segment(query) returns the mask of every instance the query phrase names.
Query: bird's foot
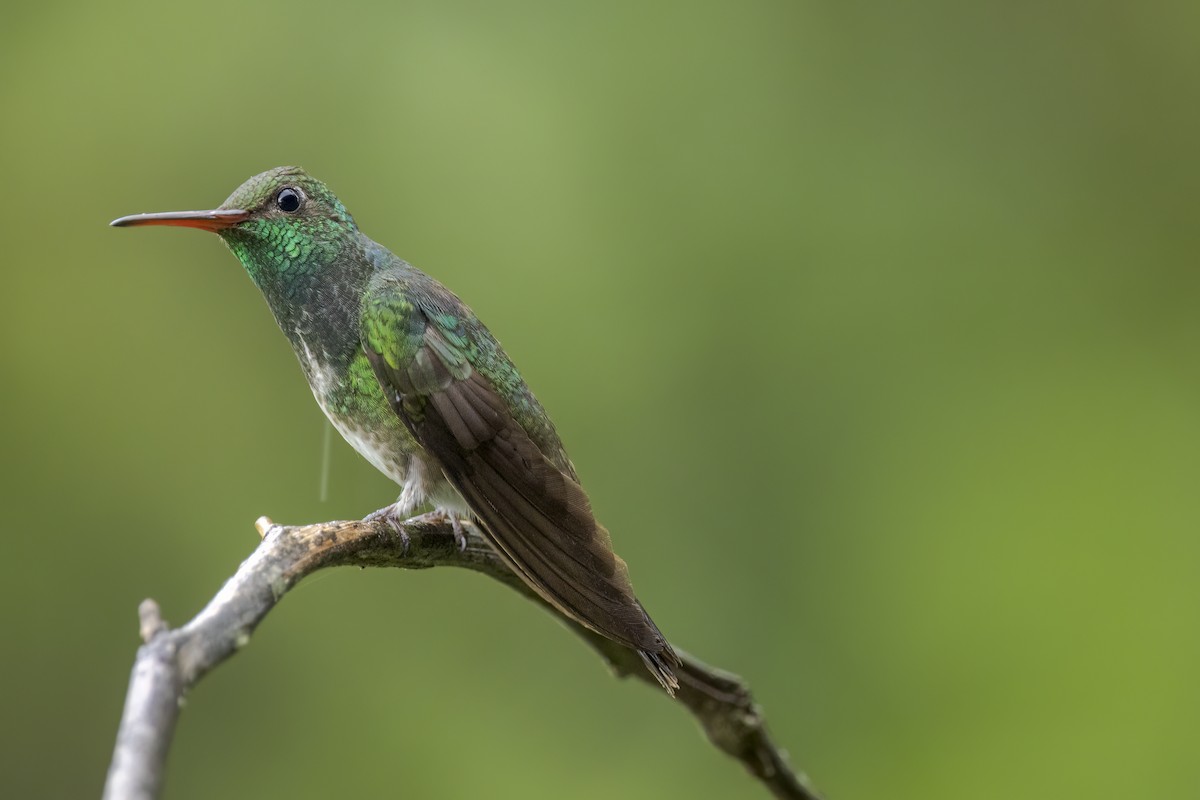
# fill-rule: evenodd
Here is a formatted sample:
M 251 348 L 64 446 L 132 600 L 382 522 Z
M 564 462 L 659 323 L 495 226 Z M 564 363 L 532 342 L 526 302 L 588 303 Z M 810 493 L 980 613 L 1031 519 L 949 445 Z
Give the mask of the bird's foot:
M 364 522 L 385 522 L 400 537 L 402 545 L 402 555 L 406 556 L 409 551 L 411 540 L 409 535 L 406 531 L 403 523 L 409 510 L 401 508 L 400 503 L 395 503 L 371 513 L 364 518 Z
M 446 509 L 436 509 L 426 514 L 420 518 L 433 524 L 441 524 L 450 523 L 459 552 L 465 552 L 468 542 L 466 532 L 462 522 L 464 515 L 458 512 Z

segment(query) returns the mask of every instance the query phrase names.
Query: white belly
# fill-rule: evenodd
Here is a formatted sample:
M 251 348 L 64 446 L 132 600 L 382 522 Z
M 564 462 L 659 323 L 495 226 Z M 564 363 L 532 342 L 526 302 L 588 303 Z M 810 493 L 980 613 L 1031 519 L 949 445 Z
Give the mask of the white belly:
M 405 516 L 428 502 L 436 509 L 467 514 L 470 508 L 427 455 L 400 424 L 381 430 L 373 430 L 331 411 L 328 399 L 338 387 L 336 376 L 327 365 L 317 358 L 304 341 L 298 353 L 306 371 L 313 394 L 322 410 L 341 436 L 374 467 L 403 488 L 397 504 Z

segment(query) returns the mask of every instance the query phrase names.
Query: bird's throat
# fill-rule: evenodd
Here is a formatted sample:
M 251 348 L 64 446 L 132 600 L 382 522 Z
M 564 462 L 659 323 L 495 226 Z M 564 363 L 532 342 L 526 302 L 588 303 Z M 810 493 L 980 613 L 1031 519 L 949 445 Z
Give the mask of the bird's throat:
M 371 267 L 361 256 L 353 237 L 341 237 L 336 245 L 318 240 L 294 240 L 252 232 L 222 237 L 263 294 L 281 330 L 287 335 L 298 355 L 306 348 L 321 359 L 341 364 L 359 350 L 359 321 L 362 294 L 370 277 Z

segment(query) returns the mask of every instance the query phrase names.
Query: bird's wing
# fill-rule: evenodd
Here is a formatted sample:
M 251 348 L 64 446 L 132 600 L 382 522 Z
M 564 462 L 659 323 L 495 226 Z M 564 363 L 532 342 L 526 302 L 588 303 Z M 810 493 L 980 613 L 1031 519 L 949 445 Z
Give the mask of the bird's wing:
M 572 474 L 557 467 L 514 416 L 500 389 L 478 369 L 484 358 L 505 358 L 492 339 L 481 345 L 482 326 L 466 329 L 466 307 L 447 309 L 413 301 L 401 289 L 383 287 L 364 302 L 362 322 L 364 350 L 389 402 L 423 447 L 438 461 L 446 477 L 470 505 L 489 541 L 524 580 L 549 602 L 587 627 L 639 650 L 675 655 L 634 596 L 625 563 L 613 553 L 609 533 L 594 518 L 587 495 Z

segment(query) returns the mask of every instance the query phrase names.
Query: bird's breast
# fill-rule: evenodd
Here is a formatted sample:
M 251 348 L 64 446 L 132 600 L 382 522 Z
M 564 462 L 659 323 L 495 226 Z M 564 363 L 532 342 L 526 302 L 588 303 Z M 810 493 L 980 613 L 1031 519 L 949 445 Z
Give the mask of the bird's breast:
M 317 403 L 338 432 L 355 450 L 377 469 L 401 485 L 407 481 L 413 462 L 424 454 L 407 429 L 389 406 L 365 357 L 360 352 L 347 359 L 335 359 L 300 339 L 297 354 Z

